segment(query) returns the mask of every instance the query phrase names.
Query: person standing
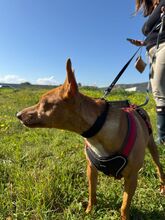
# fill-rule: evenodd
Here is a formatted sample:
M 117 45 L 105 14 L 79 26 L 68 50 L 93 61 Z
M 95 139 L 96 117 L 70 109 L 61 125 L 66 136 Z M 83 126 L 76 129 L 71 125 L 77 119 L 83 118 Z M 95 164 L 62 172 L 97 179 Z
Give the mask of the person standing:
M 145 46 L 149 56 L 150 66 L 150 77 L 153 96 L 156 104 L 157 121 L 158 139 L 158 143 L 165 145 L 165 19 L 164 22 L 164 26 L 161 32 L 159 31 L 161 27 L 161 23 L 164 19 L 165 5 L 165 0 L 136 0 L 135 7 L 136 5 L 136 14 L 141 10 L 143 11 L 143 16 L 148 18 L 144 24 L 142 28 L 142 32 L 146 38 L 144 41 L 139 40 L 129 39 L 131 43 L 137 46 Z M 158 44 L 157 42 L 158 39 Z

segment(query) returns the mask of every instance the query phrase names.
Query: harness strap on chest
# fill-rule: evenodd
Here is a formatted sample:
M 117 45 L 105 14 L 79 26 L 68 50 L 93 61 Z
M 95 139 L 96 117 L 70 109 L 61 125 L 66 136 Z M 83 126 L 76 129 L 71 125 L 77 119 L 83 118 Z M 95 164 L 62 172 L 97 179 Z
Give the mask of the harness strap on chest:
M 110 175 L 118 179 L 122 178 L 121 172 L 125 167 L 127 164 L 127 158 L 121 155 L 114 155 L 106 157 L 100 157 L 90 148 L 92 147 L 86 146 L 86 153 L 90 161 L 97 169 L 98 170 L 102 172 L 106 175 L 110 176 Z
M 121 173 L 127 164 L 127 159 L 130 153 L 135 141 L 136 137 L 136 123 L 133 115 L 132 112 L 126 112 L 128 127 L 126 136 L 122 145 L 122 151 L 116 154 L 109 156 L 105 157 L 101 157 L 96 154 L 91 148 L 91 147 L 87 145 L 86 148 L 86 152 L 89 159 L 94 166 L 100 171 L 109 176 L 110 175 L 114 176 L 115 178 L 119 179 L 122 177 Z

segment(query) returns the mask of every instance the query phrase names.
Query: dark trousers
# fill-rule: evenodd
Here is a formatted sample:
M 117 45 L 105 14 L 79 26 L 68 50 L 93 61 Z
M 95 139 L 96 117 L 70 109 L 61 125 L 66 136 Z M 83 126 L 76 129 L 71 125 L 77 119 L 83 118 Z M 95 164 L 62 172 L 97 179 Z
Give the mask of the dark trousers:
M 165 143 L 165 106 L 160 106 L 162 107 L 157 106 L 157 123 L 158 135 L 158 139 L 160 143 Z

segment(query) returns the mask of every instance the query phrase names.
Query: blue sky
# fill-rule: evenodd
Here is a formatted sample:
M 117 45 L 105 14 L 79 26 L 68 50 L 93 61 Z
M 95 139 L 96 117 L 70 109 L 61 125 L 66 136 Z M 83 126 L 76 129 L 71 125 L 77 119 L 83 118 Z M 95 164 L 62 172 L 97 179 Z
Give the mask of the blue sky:
M 13 82 L 17 83 L 25 81 L 32 83 L 45 84 L 61 84 L 65 78 L 65 64 L 68 57 L 71 58 L 73 67 L 75 70 L 77 81 L 85 85 L 108 86 L 123 66 L 133 54 L 137 48 L 126 41 L 126 37 L 140 39 L 144 39 L 141 30 L 144 20 L 141 14 L 132 17 L 135 7 L 135 1 L 129 0 L 114 1 L 110 0 L 0 0 L 0 82 Z M 148 73 L 147 69 L 143 74 L 138 73 L 134 67 L 135 58 L 119 81 L 119 83 L 134 83 L 143 82 L 148 80 Z M 142 52 L 142 55 L 145 60 L 145 47 Z

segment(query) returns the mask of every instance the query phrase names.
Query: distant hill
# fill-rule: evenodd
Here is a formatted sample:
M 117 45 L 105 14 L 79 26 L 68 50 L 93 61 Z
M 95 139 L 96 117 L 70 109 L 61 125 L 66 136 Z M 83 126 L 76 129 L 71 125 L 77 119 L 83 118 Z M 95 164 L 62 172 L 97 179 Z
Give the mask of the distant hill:
M 7 87 L 15 89 L 28 88 L 26 87 L 38 88 L 38 89 L 40 88 L 51 89 L 55 87 L 57 87 L 57 85 L 34 85 L 29 83 L 15 84 L 0 83 L 0 88 L 3 87 Z M 146 91 L 147 86 L 147 82 L 145 82 L 143 83 L 127 84 L 119 84 L 115 85 L 114 89 L 124 89 L 135 88 L 136 86 L 136 91 L 142 92 Z M 86 87 L 92 88 L 93 88 L 93 86 L 89 86 Z M 99 88 L 102 89 L 107 89 L 105 88 Z M 87 86 L 81 86 L 81 87 L 85 87 Z M 96 89 L 98 88 L 96 87 L 95 87 Z
M 145 83 L 141 83 L 129 84 L 118 84 L 114 87 L 117 88 L 121 88 L 125 89 L 132 88 L 136 87 L 136 91 L 143 92 L 145 92 L 146 91 L 148 82 L 143 82 Z
M 40 88 L 51 89 L 58 86 L 53 85 L 34 85 L 27 82 L 27 83 L 16 84 L 6 83 L 0 83 L 0 88 L 11 88 L 16 89 L 27 88 L 31 87 L 32 88 L 38 88 L 38 89 Z

